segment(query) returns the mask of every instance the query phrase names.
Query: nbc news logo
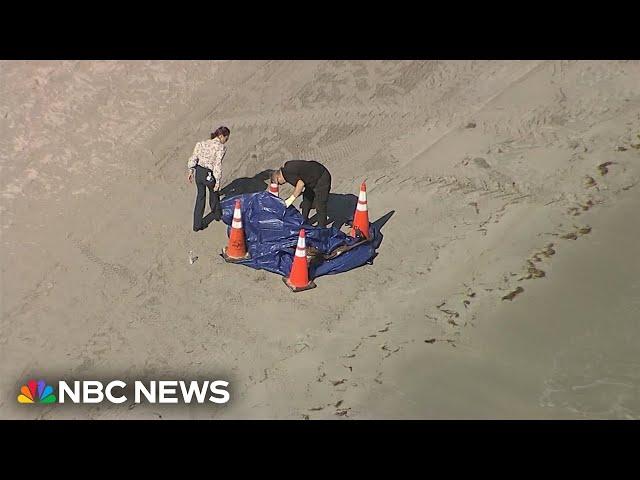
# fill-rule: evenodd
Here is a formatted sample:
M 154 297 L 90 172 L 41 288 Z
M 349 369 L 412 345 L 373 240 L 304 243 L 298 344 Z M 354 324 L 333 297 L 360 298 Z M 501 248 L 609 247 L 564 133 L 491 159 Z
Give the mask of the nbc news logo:
M 29 380 L 26 384 L 21 386 L 17 401 L 22 404 L 53 404 L 57 403 L 92 404 L 107 402 L 115 404 L 125 403 L 128 399 L 125 393 L 127 383 L 120 380 L 113 380 L 104 385 L 102 381 L 91 380 L 73 381 L 71 386 L 65 381 L 58 381 L 59 399 L 55 394 L 54 389 L 43 380 Z M 133 382 L 133 394 L 135 403 L 165 404 L 190 403 L 205 403 L 226 404 L 230 398 L 229 392 L 225 388 L 229 386 L 229 382 L 221 380 L 211 381 L 188 381 L 163 380 L 146 382 L 138 381 Z

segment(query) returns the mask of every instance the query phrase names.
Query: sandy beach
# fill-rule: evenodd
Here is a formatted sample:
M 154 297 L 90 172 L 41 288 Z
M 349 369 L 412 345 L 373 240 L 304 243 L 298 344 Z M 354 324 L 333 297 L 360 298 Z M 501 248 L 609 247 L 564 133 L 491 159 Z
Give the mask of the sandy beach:
M 0 419 L 470 419 L 640 419 L 640 258 L 638 251 L 640 192 L 640 61 L 481 61 L 0 61 Z M 366 178 L 370 220 L 383 222 L 384 239 L 372 264 L 338 275 L 320 277 L 314 290 L 293 294 L 271 273 L 225 263 L 218 253 L 228 240 L 222 223 L 195 234 L 191 228 L 195 187 L 186 181 L 186 164 L 195 144 L 221 124 L 232 130 L 222 176 L 229 196 L 237 183 L 267 186 L 262 173 L 292 159 L 319 160 L 334 177 L 328 215 L 338 214 Z M 225 405 L 142 405 L 24 406 L 15 401 L 21 384 L 32 378 L 225 378 L 231 382 L 231 401 Z M 283 185 L 281 195 L 284 199 L 294 188 Z M 189 250 L 199 257 L 192 266 L 188 261 Z

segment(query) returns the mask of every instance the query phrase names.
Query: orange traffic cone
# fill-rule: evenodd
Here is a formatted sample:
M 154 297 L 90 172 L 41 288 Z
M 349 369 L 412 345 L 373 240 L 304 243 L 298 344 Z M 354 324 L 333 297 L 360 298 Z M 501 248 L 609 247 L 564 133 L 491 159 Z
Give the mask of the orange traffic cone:
M 240 201 L 238 198 L 235 202 L 234 214 L 230 231 L 228 246 L 223 249 L 222 255 L 225 261 L 233 263 L 235 261 L 244 260 L 250 258 L 246 248 L 244 230 L 242 225 Z
M 304 229 L 301 229 L 299 235 L 297 246 L 289 277 L 288 279 L 283 277 L 282 280 L 293 292 L 298 292 L 307 290 L 317 287 L 314 282 L 309 280 L 308 271 L 308 267 L 305 243 L 305 233 Z
M 357 230 L 360 230 L 368 240 L 370 238 L 368 210 L 367 206 L 366 189 L 366 182 L 363 181 L 360 188 L 358 202 L 354 216 L 350 236 L 356 237 Z
M 278 197 L 279 197 L 279 187 L 277 183 L 275 183 L 271 182 L 268 189 L 269 192 Z

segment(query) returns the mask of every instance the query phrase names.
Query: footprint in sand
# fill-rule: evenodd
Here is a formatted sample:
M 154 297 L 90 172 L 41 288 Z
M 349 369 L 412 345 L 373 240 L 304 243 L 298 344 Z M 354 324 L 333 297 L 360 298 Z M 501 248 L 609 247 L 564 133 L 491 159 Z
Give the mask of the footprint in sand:
M 538 255 L 542 255 L 548 258 L 556 253 L 556 252 L 552 247 L 555 245 L 552 243 L 548 243 L 543 250 L 540 251 Z
M 587 175 L 588 176 L 585 176 L 584 184 L 586 188 L 592 187 L 597 185 L 597 183 L 592 177 Z
M 502 297 L 502 300 L 508 300 L 512 301 L 516 296 L 523 292 L 524 292 L 524 288 L 523 288 L 519 286 L 513 291 L 506 295 Z
M 459 318 L 459 316 L 460 316 L 458 312 L 448 309 L 440 309 L 440 311 L 454 318 Z
M 446 301 L 436 306 L 438 310 L 446 314 L 450 317 L 457 318 L 460 316 L 458 312 L 449 309 L 445 309 L 441 308 L 446 304 Z
M 576 207 L 572 207 L 567 210 L 567 213 L 573 216 L 577 216 L 581 214 L 580 209 L 581 208 Z
M 563 239 L 568 239 L 575 240 L 578 238 L 578 234 L 583 235 L 589 234 L 590 233 L 592 229 L 590 226 L 578 227 L 574 225 L 576 229 L 576 231 L 567 233 L 559 237 Z
M 379 333 L 384 333 L 389 331 L 390 325 L 392 325 L 393 322 L 390 321 L 390 322 L 385 323 L 385 327 L 376 331 Z
M 519 281 L 526 280 L 534 278 L 540 278 L 545 277 L 545 272 L 535 266 L 534 262 L 543 262 L 539 255 L 544 254 L 541 252 L 537 252 L 529 259 L 527 261 L 526 273 L 517 280 Z M 551 251 L 556 252 L 551 249 Z
M 587 211 L 594 206 L 594 202 L 592 200 L 588 200 L 585 204 L 581 205 L 581 207 L 583 211 Z
M 608 169 L 607 167 L 610 165 L 614 164 L 614 162 L 608 161 L 598 165 L 598 167 L 597 168 L 601 175 L 603 176 L 607 174 L 609 170 Z
M 565 239 L 577 240 L 577 235 L 575 232 L 571 232 L 560 236 L 560 238 Z
M 455 340 L 451 339 L 441 339 L 432 338 L 424 340 L 424 343 L 433 344 L 436 342 L 440 341 L 442 342 L 446 342 L 452 346 L 452 347 L 456 347 L 456 345 Z M 381 383 L 383 382 L 378 382 Z
M 383 358 L 387 358 L 388 357 L 392 354 L 398 352 L 400 349 L 400 347 L 390 347 L 385 343 L 383 344 L 382 344 L 380 348 L 384 351 L 386 352 Z
M 540 278 L 545 277 L 545 272 L 535 267 L 533 263 L 529 263 L 529 265 L 527 269 L 527 274 L 526 278 L 528 279 L 533 278 Z

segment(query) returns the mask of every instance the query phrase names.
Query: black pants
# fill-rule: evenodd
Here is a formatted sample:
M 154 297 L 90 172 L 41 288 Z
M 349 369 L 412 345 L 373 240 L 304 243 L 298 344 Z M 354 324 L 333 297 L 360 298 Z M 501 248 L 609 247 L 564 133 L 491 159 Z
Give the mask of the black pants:
M 207 227 L 210 222 L 203 219 L 207 187 L 209 190 L 209 204 L 211 211 L 207 218 L 211 215 L 215 220 L 219 220 L 222 216 L 222 212 L 220 204 L 219 192 L 214 192 L 213 189 L 215 185 L 215 179 L 211 170 L 197 165 L 195 168 L 195 181 L 197 189 L 197 193 L 194 210 L 193 226 L 193 230 L 197 231 Z M 211 181 L 206 179 L 211 172 Z
M 325 228 L 328 222 L 327 215 L 327 206 L 331 184 L 331 175 L 327 170 L 320 178 L 313 188 L 304 187 L 303 198 L 301 205 L 302 214 L 305 222 L 308 222 L 311 208 L 315 207 L 317 214 L 318 222 L 318 226 Z

